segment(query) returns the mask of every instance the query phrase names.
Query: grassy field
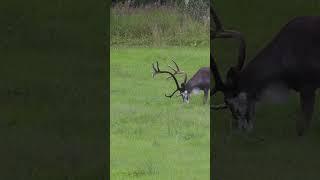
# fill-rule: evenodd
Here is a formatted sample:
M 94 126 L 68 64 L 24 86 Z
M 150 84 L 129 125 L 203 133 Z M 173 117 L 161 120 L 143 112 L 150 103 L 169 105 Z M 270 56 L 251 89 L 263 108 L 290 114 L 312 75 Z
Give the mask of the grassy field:
M 289 101 L 282 105 L 272 105 L 263 103 L 258 106 L 256 117 L 256 128 L 253 136 L 263 137 L 265 141 L 257 143 L 251 142 L 250 139 L 240 136 L 235 136 L 227 142 L 224 141 L 225 135 L 228 133 L 227 128 L 231 116 L 228 111 L 211 112 L 211 121 L 214 122 L 214 129 L 212 129 L 214 136 L 213 140 L 215 157 L 213 174 L 216 180 L 234 180 L 238 179 L 257 180 L 284 180 L 288 179 L 293 180 L 310 180 L 317 179 L 320 174 L 318 168 L 320 164 L 318 157 L 320 146 L 319 98 L 317 98 L 317 103 L 313 123 L 308 135 L 300 138 L 296 135 L 295 128 L 295 120 L 299 118 L 298 114 L 300 111 L 298 95 L 292 92 Z M 245 1 L 230 0 L 226 1 L 215 1 L 216 9 L 219 15 L 222 19 L 226 28 L 233 28 L 243 32 L 247 40 L 248 54 L 248 60 L 255 56 L 259 49 L 263 48 L 280 29 L 284 25 L 291 19 L 297 16 L 306 15 L 319 15 L 320 1 L 316 0 L 306 2 L 299 0 L 291 1 L 287 0 L 281 1 Z M 232 41 L 222 41 L 220 40 L 216 42 L 216 55 L 219 66 L 224 74 L 230 66 L 236 63 L 236 44 Z M 221 102 L 221 94 L 215 99 L 216 103 Z
M 159 61 L 160 68 L 167 69 L 167 65 L 173 57 L 183 70 L 185 70 L 190 75 L 196 72 L 199 67 L 208 66 L 209 56 L 209 48 L 196 48 L 186 47 L 175 48 L 111 48 L 111 105 L 110 109 L 111 113 L 111 180 L 118 180 L 139 179 L 144 180 L 157 179 L 161 180 L 166 179 L 178 180 L 193 179 L 209 179 L 210 159 L 210 152 L 209 141 L 210 137 L 209 110 L 209 104 L 202 105 L 202 93 L 197 96 L 192 96 L 190 104 L 183 104 L 180 97 L 169 99 L 164 96 L 165 93 L 171 93 L 174 88 L 174 84 L 171 80 L 166 80 L 166 75 L 160 75 L 153 79 L 151 75 L 151 64 L 157 60 Z

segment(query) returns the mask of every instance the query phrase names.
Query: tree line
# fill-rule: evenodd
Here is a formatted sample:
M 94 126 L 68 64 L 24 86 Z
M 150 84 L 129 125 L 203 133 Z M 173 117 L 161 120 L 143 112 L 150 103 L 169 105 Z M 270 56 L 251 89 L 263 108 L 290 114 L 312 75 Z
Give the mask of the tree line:
M 179 5 L 179 6 L 183 5 L 187 5 L 191 1 L 195 3 L 198 1 L 196 0 L 112 0 L 112 3 L 113 5 L 119 3 L 127 3 L 131 6 L 135 7 L 137 6 L 141 6 L 149 4 L 164 5 Z M 205 2 L 209 7 L 209 0 L 202 0 L 201 4 L 202 3 Z

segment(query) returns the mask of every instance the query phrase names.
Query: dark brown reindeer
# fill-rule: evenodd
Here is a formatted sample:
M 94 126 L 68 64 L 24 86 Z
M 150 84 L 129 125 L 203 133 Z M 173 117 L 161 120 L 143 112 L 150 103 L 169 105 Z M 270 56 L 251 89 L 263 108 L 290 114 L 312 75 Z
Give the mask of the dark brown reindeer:
M 174 71 L 173 73 L 169 71 L 164 71 L 160 70 L 158 62 L 156 62 L 156 67 L 153 63 L 152 65 L 153 71 L 153 78 L 157 74 L 165 73 L 171 75 L 167 78 L 172 78 L 174 81 L 176 85 L 177 89 L 170 95 L 164 95 L 167 97 L 171 98 L 175 93 L 179 91 L 179 96 L 181 96 L 183 101 L 184 102 L 189 103 L 189 100 L 192 93 L 196 93 L 201 90 L 204 91 L 204 96 L 203 101 L 204 105 L 207 101 L 208 97 L 208 93 L 210 89 L 210 68 L 208 67 L 203 67 L 198 70 L 193 76 L 193 77 L 188 80 L 187 79 L 187 75 L 184 71 L 180 71 L 180 69 L 177 64 L 173 61 L 175 65 L 176 69 L 175 69 L 170 66 L 169 67 Z M 184 82 L 179 85 L 177 78 L 174 76 L 178 74 L 184 74 Z
M 224 95 L 224 104 L 216 106 L 212 106 L 213 109 L 221 109 L 228 108 L 232 113 L 234 119 L 233 124 L 240 129 L 250 131 L 253 127 L 253 118 L 256 102 L 261 99 L 268 90 L 273 90 L 273 95 L 278 94 L 283 97 L 283 90 L 294 90 L 300 94 L 300 103 L 303 117 L 297 119 L 296 125 L 296 129 L 299 136 L 303 135 L 308 128 L 313 115 L 315 96 L 316 89 L 320 87 L 320 16 L 307 16 L 295 18 L 287 23 L 266 47 L 261 50 L 246 66 L 244 66 L 245 54 L 245 42 L 243 37 L 240 32 L 224 30 L 220 21 L 212 7 L 211 10 L 212 19 L 215 23 L 215 29 L 211 28 L 211 41 L 217 38 L 232 38 L 237 39 L 240 43 L 238 62 L 237 67 L 231 67 L 227 73 L 226 81 L 223 82 L 219 72 L 211 49 L 210 61 L 215 80 L 215 86 L 212 91 L 211 96 L 220 90 Z

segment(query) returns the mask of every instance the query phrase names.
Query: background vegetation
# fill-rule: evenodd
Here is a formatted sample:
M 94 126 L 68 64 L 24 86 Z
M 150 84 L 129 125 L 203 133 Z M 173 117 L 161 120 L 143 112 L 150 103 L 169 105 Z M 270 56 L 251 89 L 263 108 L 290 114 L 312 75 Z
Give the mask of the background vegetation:
M 320 143 L 319 100 L 317 99 L 315 115 L 312 123 L 312 127 L 306 137 L 297 137 L 295 130 L 295 120 L 299 118 L 298 114 L 300 110 L 298 94 L 292 92 L 290 99 L 287 103 L 280 105 L 272 105 L 264 103 L 258 105 L 256 117 L 256 127 L 254 136 L 262 137 L 266 140 L 262 142 L 253 142 L 254 138 L 248 138 L 236 135 L 227 142 L 225 141 L 225 137 L 228 133 L 228 123 L 232 117 L 228 111 L 215 111 L 211 112 L 211 121 L 215 123 L 213 131 L 214 155 L 215 159 L 213 176 L 219 180 L 233 180 L 237 179 L 258 180 L 281 180 L 285 179 L 298 180 L 304 179 L 309 180 L 316 179 L 320 176 L 317 168 L 320 164 L 320 161 L 316 158 L 320 149 Z M 248 61 L 255 56 L 258 51 L 264 47 L 287 22 L 297 16 L 314 15 L 319 15 L 320 4 L 319 0 L 304 1 L 300 0 L 288 0 L 278 1 L 274 0 L 264 1 L 259 1 L 243 0 L 245 1 L 231 0 L 218 1 L 214 1 L 216 10 L 223 22 L 226 28 L 235 29 L 244 33 L 247 41 L 247 45 Z M 236 63 L 236 48 L 237 44 L 233 41 L 223 40 L 218 40 L 215 44 L 216 54 L 217 60 L 220 68 L 224 74 L 231 65 Z M 221 102 L 222 98 L 221 93 L 213 100 L 217 103 Z
M 154 46 L 194 46 L 192 47 L 200 46 L 204 47 L 209 45 L 209 16 L 208 5 L 203 1 L 199 1 L 194 5 L 191 3 L 187 5 L 168 4 L 161 6 L 153 4 L 147 4 L 143 6 L 133 7 L 126 1 L 122 3 L 115 4 L 111 10 L 111 14 L 110 18 L 111 22 L 110 30 L 111 40 L 111 46 L 143 46 L 147 47 Z

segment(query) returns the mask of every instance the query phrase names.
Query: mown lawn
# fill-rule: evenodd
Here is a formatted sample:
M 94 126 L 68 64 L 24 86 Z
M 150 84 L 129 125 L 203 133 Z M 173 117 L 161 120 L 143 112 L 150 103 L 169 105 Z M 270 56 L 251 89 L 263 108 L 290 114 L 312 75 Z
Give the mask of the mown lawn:
M 203 93 L 197 96 L 192 96 L 190 104 L 183 104 L 181 98 L 176 97 L 171 99 L 165 97 L 164 93 L 171 93 L 175 87 L 174 83 L 170 80 L 166 80 L 167 75 L 160 75 L 153 79 L 151 75 L 151 64 L 158 59 L 161 69 L 168 69 L 167 65 L 172 58 L 191 76 L 196 72 L 198 68 L 209 65 L 209 48 L 179 48 L 170 47 L 166 48 L 111 48 L 111 70 L 110 74 L 111 82 L 111 142 L 110 146 L 111 154 L 111 180 L 124 179 L 144 179 L 148 180 L 153 179 L 170 179 L 174 180 L 187 179 L 209 179 L 210 173 L 210 147 L 209 143 L 210 139 L 209 104 L 203 105 L 202 102 Z

